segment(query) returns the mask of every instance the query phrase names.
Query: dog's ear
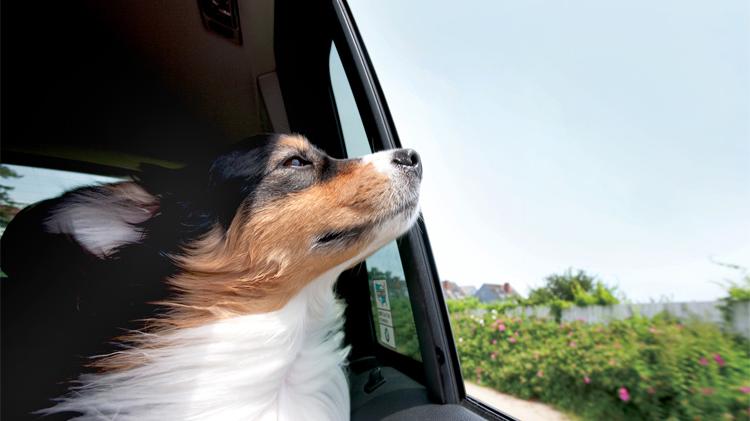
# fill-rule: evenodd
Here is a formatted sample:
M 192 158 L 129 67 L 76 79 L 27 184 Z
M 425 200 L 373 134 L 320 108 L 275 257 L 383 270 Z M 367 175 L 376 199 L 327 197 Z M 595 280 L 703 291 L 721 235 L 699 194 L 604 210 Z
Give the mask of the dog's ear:
M 44 223 L 47 232 L 71 235 L 84 249 L 101 258 L 109 257 L 121 246 L 140 242 L 144 234 L 142 224 L 154 216 L 159 210 L 159 199 L 135 182 L 122 182 L 118 183 L 81 188 L 67 193 L 59 199 L 59 203 L 55 205 Z

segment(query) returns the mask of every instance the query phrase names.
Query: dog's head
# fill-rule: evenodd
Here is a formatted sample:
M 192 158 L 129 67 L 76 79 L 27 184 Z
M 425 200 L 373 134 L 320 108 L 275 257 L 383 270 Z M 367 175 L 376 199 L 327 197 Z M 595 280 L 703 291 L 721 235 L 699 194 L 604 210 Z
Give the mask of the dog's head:
M 298 135 L 271 135 L 256 137 L 206 163 L 181 170 L 143 177 L 138 183 L 123 183 L 72 192 L 47 223 L 53 231 L 71 233 L 88 251 L 105 258 L 124 245 L 159 240 L 165 249 L 165 238 L 173 238 L 179 247 L 171 255 L 179 270 L 170 282 L 183 294 L 179 305 L 202 309 L 210 313 L 237 313 L 269 311 L 279 308 L 306 285 L 327 272 L 351 267 L 391 240 L 404 233 L 417 219 L 419 191 L 422 170 L 419 156 L 412 150 L 390 150 L 358 158 L 343 160 L 332 158 Z

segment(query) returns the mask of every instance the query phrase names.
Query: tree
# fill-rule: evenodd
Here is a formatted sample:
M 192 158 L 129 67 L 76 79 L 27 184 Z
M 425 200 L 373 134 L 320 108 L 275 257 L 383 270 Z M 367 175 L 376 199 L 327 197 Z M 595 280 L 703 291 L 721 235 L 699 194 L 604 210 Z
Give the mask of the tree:
M 14 187 L 4 185 L 0 185 L 0 227 L 4 229 L 17 212 L 19 204 L 11 200 L 9 193 Z M 0 178 L 6 179 L 7 178 L 17 178 L 22 177 L 5 165 L 0 165 Z
M 726 289 L 727 295 L 719 300 L 723 303 L 718 307 L 723 315 L 724 320 L 731 323 L 734 317 L 734 308 L 737 304 L 745 302 L 750 302 L 750 271 L 745 267 L 731 263 L 713 262 L 718 265 L 733 270 L 737 273 L 738 280 L 727 279 L 719 285 Z
M 553 274 L 546 277 L 544 286 L 530 290 L 528 303 L 532 305 L 548 305 L 558 301 L 580 306 L 618 304 L 619 300 L 614 296 L 615 288 L 608 286 L 594 276 L 589 275 L 585 271 L 569 269 L 562 274 Z

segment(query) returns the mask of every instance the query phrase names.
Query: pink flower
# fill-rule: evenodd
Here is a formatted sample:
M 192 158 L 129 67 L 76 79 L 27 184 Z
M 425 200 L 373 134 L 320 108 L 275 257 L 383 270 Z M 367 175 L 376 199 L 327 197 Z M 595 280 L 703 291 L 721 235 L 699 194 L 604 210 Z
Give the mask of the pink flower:
M 537 374 L 535 375 L 540 378 L 544 377 L 544 373 L 543 370 L 538 370 Z
M 583 380 L 585 384 L 590 384 L 591 380 L 588 376 L 584 376 Z
M 658 332 L 658 331 L 655 327 L 651 326 L 653 327 L 649 327 L 649 332 L 653 334 L 657 334 Z
M 515 343 L 517 342 L 517 338 L 513 336 L 512 336 L 508 339 L 510 343 Z
M 491 341 L 492 345 L 496 345 L 497 343 L 497 339 L 494 339 Z
M 708 396 L 713 394 L 714 393 L 714 389 L 712 388 L 703 388 L 701 391 L 702 394 Z
M 705 357 L 701 357 L 699 361 L 699 364 L 703 366 L 707 366 L 708 365 L 708 361 Z
M 719 366 L 722 367 L 725 365 L 725 360 L 718 354 L 714 354 L 714 359 Z
M 746 394 L 750 394 L 750 386 L 741 386 L 739 389 L 741 393 Z
M 624 402 L 628 402 L 630 399 L 629 391 L 624 387 L 622 387 L 618 389 L 618 395 L 620 399 Z
M 569 347 L 574 348 L 576 348 L 577 344 L 576 341 L 572 341 L 569 343 Z
M 505 324 L 501 323 L 498 326 L 498 331 L 502 332 L 506 330 L 506 328 Z
M 494 360 L 496 359 L 497 354 L 496 352 L 492 352 L 490 355 L 491 359 Z

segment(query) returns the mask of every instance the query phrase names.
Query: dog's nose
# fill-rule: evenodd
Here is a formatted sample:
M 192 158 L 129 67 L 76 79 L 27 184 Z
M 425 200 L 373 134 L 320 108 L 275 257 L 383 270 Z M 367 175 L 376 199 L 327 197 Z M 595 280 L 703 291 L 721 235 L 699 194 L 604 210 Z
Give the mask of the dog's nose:
M 395 164 L 410 167 L 416 166 L 420 163 L 420 159 L 419 155 L 415 150 L 411 149 L 398 149 L 393 154 L 392 162 Z
M 415 150 L 411 149 L 400 149 L 393 152 L 392 159 L 392 163 L 398 166 L 402 166 L 407 169 L 414 170 L 421 179 L 422 169 L 421 160 L 419 154 Z

